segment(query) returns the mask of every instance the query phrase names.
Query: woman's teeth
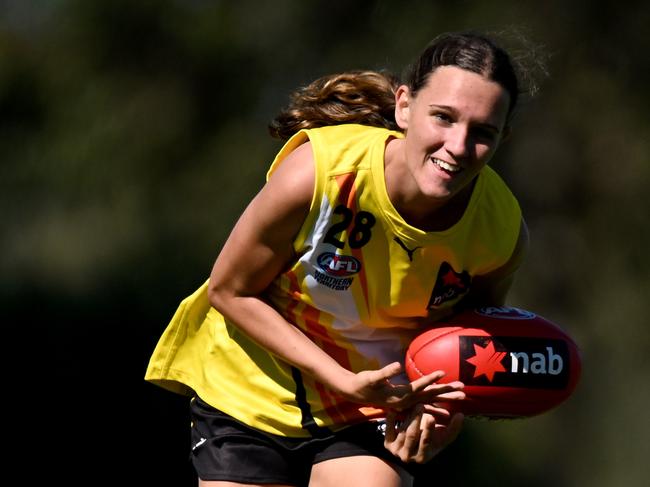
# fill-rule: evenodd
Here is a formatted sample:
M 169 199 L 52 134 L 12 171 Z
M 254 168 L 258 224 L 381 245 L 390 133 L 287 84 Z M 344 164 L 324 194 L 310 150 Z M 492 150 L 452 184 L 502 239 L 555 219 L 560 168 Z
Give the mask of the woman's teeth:
M 432 158 L 432 161 L 439 167 L 448 172 L 455 173 L 460 171 L 461 167 L 460 166 L 452 165 L 446 162 L 436 158 Z

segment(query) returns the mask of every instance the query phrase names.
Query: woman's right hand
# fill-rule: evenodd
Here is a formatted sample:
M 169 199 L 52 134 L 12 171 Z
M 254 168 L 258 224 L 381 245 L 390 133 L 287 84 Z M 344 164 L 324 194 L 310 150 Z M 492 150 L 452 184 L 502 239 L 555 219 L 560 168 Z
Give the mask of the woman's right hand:
M 337 390 L 348 400 L 366 405 L 393 409 L 398 411 L 410 408 L 419 403 L 434 407 L 434 403 L 463 400 L 466 394 L 462 391 L 464 384 L 458 381 L 442 384 L 436 383 L 446 374 L 442 371 L 437 371 L 422 377 L 408 384 L 393 384 L 390 379 L 402 373 L 401 363 L 395 362 L 377 370 L 367 370 L 354 374 Z

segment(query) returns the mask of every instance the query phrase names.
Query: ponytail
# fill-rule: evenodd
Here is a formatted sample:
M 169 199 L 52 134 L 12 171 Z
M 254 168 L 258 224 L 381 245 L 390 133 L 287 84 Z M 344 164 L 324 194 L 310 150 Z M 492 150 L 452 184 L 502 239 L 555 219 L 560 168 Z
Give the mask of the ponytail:
M 389 74 L 372 71 L 352 71 L 323 77 L 299 89 L 291 95 L 290 105 L 281 112 L 269 125 L 269 130 L 272 136 L 286 141 L 299 130 L 348 123 L 354 123 L 399 130 L 394 117 L 395 102 L 394 93 L 398 86 L 398 80 Z

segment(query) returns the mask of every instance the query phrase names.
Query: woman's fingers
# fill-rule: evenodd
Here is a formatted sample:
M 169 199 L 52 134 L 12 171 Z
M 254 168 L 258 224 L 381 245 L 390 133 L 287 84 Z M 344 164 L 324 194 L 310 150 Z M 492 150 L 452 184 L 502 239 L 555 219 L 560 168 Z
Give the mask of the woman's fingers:
M 435 404 L 424 404 L 424 412 L 430 415 L 439 423 L 444 424 L 448 424 L 452 415 L 447 406 Z
M 447 383 L 436 383 L 446 374 L 442 371 L 436 371 L 409 383 L 393 383 L 390 379 L 402 373 L 404 368 L 398 361 L 375 370 L 366 370 L 356 374 L 356 381 L 349 383 L 348 393 L 351 398 L 358 402 L 377 406 L 403 410 L 410 408 L 417 404 L 429 404 L 462 400 L 466 396 L 462 391 L 464 384 L 458 381 Z
M 406 421 L 405 428 L 400 434 L 403 436 L 402 447 L 400 450 L 400 457 L 404 462 L 409 461 L 417 456 L 420 449 L 421 433 L 422 433 L 420 425 L 422 419 L 423 409 L 420 404 L 413 408 Z
M 393 410 L 389 410 L 386 415 L 385 441 L 385 446 L 387 447 L 395 442 L 397 435 L 397 429 L 396 425 L 397 421 L 397 413 Z M 390 452 L 392 450 L 389 448 Z
M 376 374 L 374 378 L 375 379 L 375 383 L 379 383 L 389 379 L 401 373 L 403 369 L 402 370 L 402 365 L 398 362 L 394 362 L 389 364 L 378 370 L 374 371 Z
M 386 417 L 385 446 L 388 450 L 403 461 L 408 462 L 416 458 L 420 449 L 420 437 L 421 433 L 420 422 L 422 418 L 423 410 L 423 406 L 416 406 L 405 416 L 392 411 L 388 412 Z
M 445 374 L 443 371 L 439 370 L 426 375 L 419 378 L 415 380 L 410 383 L 413 391 L 416 392 L 421 391 L 426 389 L 441 379 Z
M 454 381 L 447 383 L 433 383 L 427 386 L 424 390 L 427 391 L 434 391 L 438 394 L 443 394 L 448 392 L 459 391 L 464 388 L 464 384 L 459 381 Z
M 464 415 L 461 413 L 457 413 L 453 415 L 449 424 L 447 427 L 447 438 L 444 446 L 448 445 L 456 439 L 460 432 L 462 428 L 464 420 Z
M 417 384 L 413 389 L 413 393 L 406 398 L 410 403 L 405 402 L 405 407 L 417 403 L 433 403 L 440 402 L 457 401 L 465 399 L 466 395 L 463 391 L 464 386 L 463 382 L 455 381 L 450 383 L 432 383 L 427 385 L 424 389 L 420 389 Z M 442 377 L 437 373 L 436 375 L 426 376 L 431 378 Z
M 423 415 L 422 420 L 422 424 L 420 440 L 420 449 L 415 459 L 416 462 L 421 463 L 430 460 L 437 452 L 434 443 L 434 433 L 438 423 L 435 417 L 430 415 Z
M 446 417 L 444 421 L 439 421 L 435 415 L 429 414 L 427 406 L 419 405 L 410 410 L 407 415 L 392 411 L 387 412 L 385 438 L 385 447 L 392 453 L 403 461 L 422 463 L 427 462 L 457 438 L 461 430 L 464 418 L 462 414 L 458 413 Z
M 376 370 L 366 370 L 358 373 L 357 375 L 361 381 L 361 387 L 369 387 L 375 389 L 379 389 L 384 388 L 388 385 L 390 385 L 389 380 L 402 372 L 402 365 L 398 362 L 394 362 Z

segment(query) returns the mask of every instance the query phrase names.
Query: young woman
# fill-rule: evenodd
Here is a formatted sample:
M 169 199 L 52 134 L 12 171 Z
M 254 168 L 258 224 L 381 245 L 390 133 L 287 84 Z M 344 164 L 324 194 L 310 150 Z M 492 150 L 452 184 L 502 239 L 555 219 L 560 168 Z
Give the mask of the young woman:
M 208 282 L 183 302 L 157 346 L 145 378 L 174 391 L 192 395 L 192 458 L 202 486 L 283 485 L 391 487 L 410 484 L 410 465 L 427 461 L 458 436 L 463 418 L 448 412 L 437 403 L 464 399 L 463 383 L 440 384 L 444 370 L 409 383 L 401 372 L 405 349 L 414 336 L 460 307 L 478 304 L 502 305 L 528 239 L 518 203 L 500 178 L 486 165 L 506 135 L 519 92 L 515 71 L 507 54 L 486 37 L 470 34 L 446 34 L 434 40 L 423 52 L 404 84 L 376 72 L 355 72 L 323 78 L 294 94 L 291 106 L 272 123 L 273 134 L 289 139 L 271 166 L 267 182 L 239 219 L 216 261 Z

